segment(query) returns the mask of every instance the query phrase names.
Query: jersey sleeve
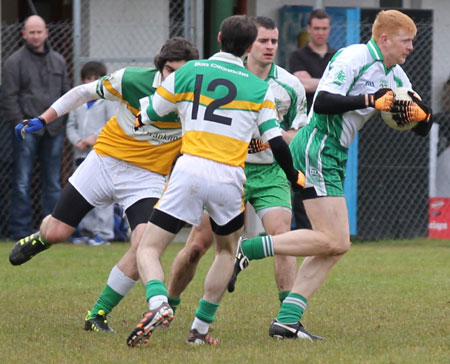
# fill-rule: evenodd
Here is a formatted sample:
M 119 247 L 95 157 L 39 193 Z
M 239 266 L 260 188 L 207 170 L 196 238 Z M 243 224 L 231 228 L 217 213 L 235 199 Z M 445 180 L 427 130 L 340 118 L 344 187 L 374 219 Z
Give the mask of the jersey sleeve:
M 293 86 L 295 94 L 288 112 L 283 119 L 284 123 L 288 126 L 288 129 L 293 129 L 297 130 L 303 127 L 307 124 L 307 105 L 305 88 L 297 78 Z
M 318 91 L 324 91 L 345 96 L 350 89 L 357 78 L 363 66 L 367 64 L 366 56 L 362 48 L 348 47 L 343 49 L 335 55 L 328 65 L 326 70 L 318 85 Z
M 96 92 L 96 81 L 80 85 L 75 87 L 62 96 L 54 102 L 51 106 L 55 111 L 59 117 L 66 114 L 71 111 L 75 109 L 89 101 L 98 99 L 99 97 Z
M 153 95 L 140 99 L 141 121 L 145 124 L 149 124 L 153 121 L 161 120 L 161 117 L 177 110 L 177 97 L 175 93 L 175 78 L 176 72 L 173 72 L 164 80 Z
M 97 82 L 96 89 L 97 94 L 100 98 L 105 99 L 112 101 L 123 101 L 122 93 L 123 85 L 122 85 L 126 68 L 124 68 L 114 72 L 109 75 L 101 77 Z
M 267 142 L 274 137 L 281 136 L 281 130 L 279 122 L 277 118 L 275 109 L 274 96 L 269 86 L 265 95 L 259 115 L 257 123 L 259 132 L 263 141 Z

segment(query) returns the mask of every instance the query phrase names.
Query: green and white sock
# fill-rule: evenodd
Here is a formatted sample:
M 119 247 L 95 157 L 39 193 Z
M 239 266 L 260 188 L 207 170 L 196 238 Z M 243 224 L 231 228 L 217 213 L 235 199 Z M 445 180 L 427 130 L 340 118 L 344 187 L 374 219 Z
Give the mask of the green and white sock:
M 100 310 L 104 311 L 106 314 L 111 312 L 115 306 L 117 306 L 123 298 L 134 286 L 137 282 L 124 274 L 116 265 L 112 269 L 108 278 L 107 284 L 101 293 L 90 314 L 88 318 L 92 318 L 96 316 Z
M 168 303 L 172 308 L 175 315 L 176 309 L 177 311 L 177 306 L 179 305 L 181 301 L 181 297 L 170 297 L 169 295 L 168 299 Z
M 289 295 L 290 291 L 279 291 L 278 293 L 278 297 L 280 302 L 280 306 L 282 304 L 285 298 Z
M 219 306 L 219 304 L 209 302 L 202 298 L 199 303 L 199 305 L 195 313 L 195 318 L 191 327 L 191 329 L 196 329 L 201 334 L 206 334 L 209 328 L 209 324 L 214 321 L 216 312 Z
M 242 250 L 249 260 L 253 260 L 262 259 L 266 257 L 273 256 L 274 254 L 272 237 L 269 235 L 264 236 L 260 236 L 250 239 L 243 241 L 242 245 Z
M 194 320 L 191 326 L 191 330 L 195 328 L 198 332 L 199 333 L 203 335 L 207 333 L 209 329 L 210 323 L 206 322 L 202 320 L 197 317 L 194 317 Z
M 307 299 L 300 295 L 295 293 L 290 293 L 284 300 L 281 306 L 277 319 L 279 322 L 286 323 L 295 323 L 301 320 L 303 314 L 306 308 L 307 304 Z
M 150 309 L 154 309 L 160 305 L 164 302 L 168 302 L 168 292 L 163 281 L 157 280 L 151 280 L 145 285 L 146 295 L 146 300 L 148 301 Z

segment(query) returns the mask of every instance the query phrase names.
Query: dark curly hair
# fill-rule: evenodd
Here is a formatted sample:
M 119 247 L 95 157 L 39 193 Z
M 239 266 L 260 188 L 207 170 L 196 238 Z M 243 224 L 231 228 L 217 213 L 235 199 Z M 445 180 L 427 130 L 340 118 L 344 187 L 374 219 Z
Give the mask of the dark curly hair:
M 199 58 L 199 53 L 197 47 L 187 40 L 181 37 L 174 37 L 166 41 L 162 47 L 158 55 L 155 56 L 154 61 L 154 65 L 161 73 L 163 69 L 166 62 L 177 61 L 187 61 L 197 59 Z

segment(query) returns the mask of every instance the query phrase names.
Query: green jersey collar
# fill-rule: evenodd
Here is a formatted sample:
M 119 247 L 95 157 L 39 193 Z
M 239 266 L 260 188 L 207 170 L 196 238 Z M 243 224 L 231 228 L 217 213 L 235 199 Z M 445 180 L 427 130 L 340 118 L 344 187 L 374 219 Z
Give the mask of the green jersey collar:
M 385 74 L 388 74 L 392 69 L 395 65 L 392 67 L 388 69 L 385 64 L 384 61 L 383 55 L 382 55 L 381 51 L 376 43 L 373 38 L 372 39 L 371 38 L 367 44 L 366 44 L 370 53 L 374 59 L 375 61 L 379 61 L 383 63 Z
M 278 77 L 278 71 L 275 63 L 273 61 L 271 67 L 271 68 L 266 79 L 263 81 L 268 81 L 270 78 L 275 79 Z M 244 60 L 244 64 L 245 68 L 247 68 L 247 64 L 248 56 L 245 56 Z

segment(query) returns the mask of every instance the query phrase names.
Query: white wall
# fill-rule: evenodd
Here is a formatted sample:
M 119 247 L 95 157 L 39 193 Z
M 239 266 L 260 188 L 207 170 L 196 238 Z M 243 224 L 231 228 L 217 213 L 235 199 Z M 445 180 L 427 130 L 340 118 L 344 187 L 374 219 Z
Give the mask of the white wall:
M 165 0 L 129 0 L 125 1 L 121 0 L 92 0 L 89 2 L 90 10 L 90 20 L 89 24 L 90 30 L 90 57 L 151 57 L 158 52 L 163 42 L 168 38 L 169 20 L 169 2 Z

